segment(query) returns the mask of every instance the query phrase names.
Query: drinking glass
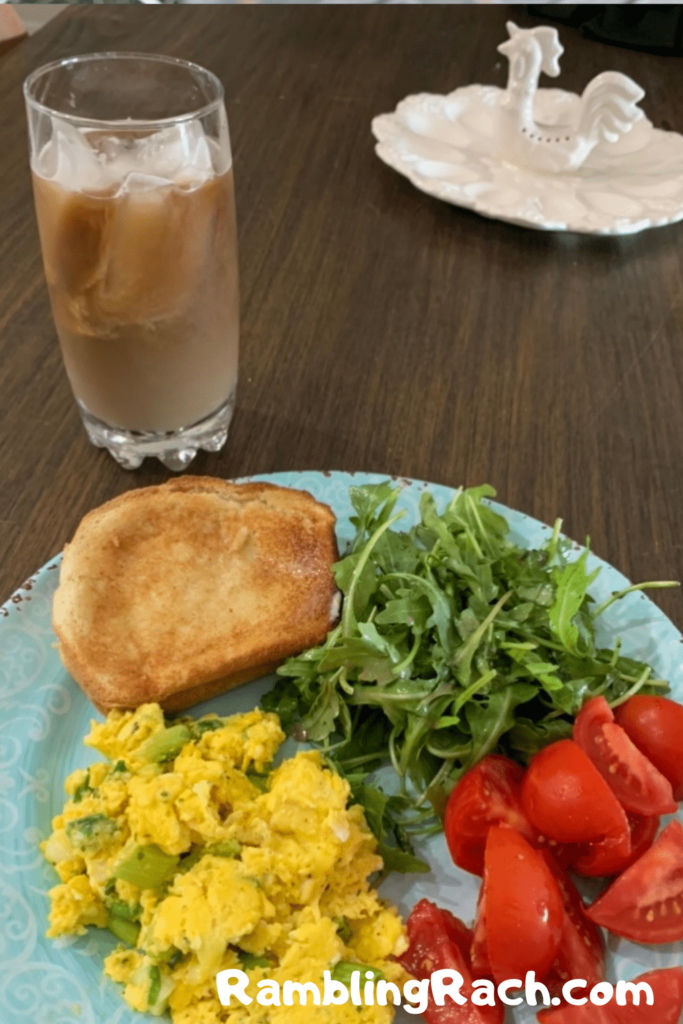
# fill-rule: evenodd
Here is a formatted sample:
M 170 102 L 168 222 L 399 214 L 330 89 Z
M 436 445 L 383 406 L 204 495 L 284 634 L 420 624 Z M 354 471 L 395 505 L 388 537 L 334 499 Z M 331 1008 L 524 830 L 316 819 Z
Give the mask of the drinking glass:
M 238 362 L 239 308 L 237 247 L 232 159 L 222 85 L 213 74 L 195 64 L 163 56 L 132 53 L 98 53 L 61 60 L 34 71 L 24 84 L 29 130 L 32 179 L 45 274 L 65 368 L 89 439 L 95 445 L 107 449 L 124 468 L 137 468 L 145 456 L 156 456 L 171 470 L 184 470 L 200 448 L 215 452 L 224 445 L 234 407 Z

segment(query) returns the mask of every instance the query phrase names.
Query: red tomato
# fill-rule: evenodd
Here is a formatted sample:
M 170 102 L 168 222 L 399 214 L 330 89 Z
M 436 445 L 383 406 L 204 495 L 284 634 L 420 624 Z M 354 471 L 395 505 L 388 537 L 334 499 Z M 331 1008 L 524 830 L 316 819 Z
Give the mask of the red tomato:
M 673 942 L 683 938 L 683 826 L 674 819 L 664 830 L 654 844 L 633 864 L 617 877 L 607 889 L 590 907 L 587 912 L 591 920 L 616 934 L 639 942 L 657 944 Z
M 451 793 L 446 808 L 444 820 L 444 831 L 449 850 L 455 864 L 468 872 L 481 876 L 484 868 L 484 852 L 488 830 L 491 825 L 506 824 L 515 829 L 532 842 L 536 837 L 522 809 L 520 795 L 520 789 L 525 770 L 505 756 L 492 754 L 485 757 L 461 778 Z
M 539 751 L 532 759 L 523 779 L 521 793 L 523 808 L 532 824 L 544 835 L 561 843 L 589 842 L 606 837 L 617 838 L 629 834 L 627 818 L 624 811 L 609 787 L 583 750 L 572 740 L 560 740 Z
M 683 967 L 654 970 L 639 976 L 635 981 L 643 981 L 651 986 L 653 994 L 653 1004 L 648 1007 L 641 996 L 640 1005 L 636 1006 L 630 1001 L 625 1007 L 613 1006 L 613 1024 L 677 1024 L 683 1007 Z
M 585 904 L 573 883 L 551 855 L 546 851 L 543 855 L 555 877 L 564 904 L 565 916 L 562 935 L 555 960 L 545 981 L 552 995 L 560 996 L 563 983 L 570 979 L 585 979 L 589 987 L 603 980 L 605 975 L 604 940 L 600 929 L 587 917 Z
M 545 980 L 553 995 L 559 995 L 563 982 L 571 978 L 584 978 L 591 984 L 604 979 L 604 944 L 600 929 L 586 917 L 584 904 L 578 892 L 564 870 L 548 850 L 540 849 L 540 853 L 556 879 L 565 910 L 562 934 L 555 960 Z M 486 933 L 486 903 L 483 885 L 480 890 L 471 949 L 471 963 L 472 973 L 475 978 L 492 977 L 493 972 L 488 956 Z
M 625 810 L 646 816 L 673 813 L 677 808 L 670 783 L 632 742 L 622 727 L 616 723 L 611 709 L 602 695 L 588 701 L 582 708 L 574 723 L 573 738 L 589 757 L 608 784 Z
M 634 744 L 672 785 L 674 800 L 683 800 L 683 759 L 681 755 L 681 739 L 683 735 L 683 706 L 667 698 L 649 695 L 636 695 L 615 710 L 616 721 L 625 731 Z
M 468 1001 L 463 1007 L 448 998 L 441 1008 L 436 1003 L 430 990 L 429 1002 L 423 1016 L 427 1024 L 502 1024 L 504 1016 L 504 1006 L 499 1003 L 495 1006 L 477 1006 L 471 1002 L 472 991 L 472 978 L 468 957 L 464 956 L 459 943 L 467 935 L 469 947 L 471 933 L 464 924 L 448 912 L 423 898 L 415 905 L 406 923 L 409 947 L 398 959 L 406 971 L 418 980 L 428 979 L 434 971 L 445 969 L 457 970 L 463 977 L 462 994 Z
M 674 967 L 645 973 L 636 978 L 633 982 L 644 982 L 650 985 L 653 995 L 653 1005 L 646 1005 L 642 993 L 638 1007 L 632 1004 L 630 995 L 626 996 L 628 1003 L 620 1007 L 613 998 L 606 1006 L 599 1007 L 588 1002 L 581 1006 L 565 1005 L 556 1009 L 543 1009 L 536 1015 L 540 1024 L 678 1024 L 683 1002 L 683 968 Z M 575 999 L 588 995 L 588 990 L 577 989 L 573 993 Z
M 524 979 L 527 971 L 535 971 L 538 979 L 546 975 L 555 959 L 564 923 L 564 906 L 554 875 L 539 852 L 514 830 L 504 826 L 492 826 L 489 830 L 485 854 L 484 888 L 486 949 L 496 984 L 511 978 Z

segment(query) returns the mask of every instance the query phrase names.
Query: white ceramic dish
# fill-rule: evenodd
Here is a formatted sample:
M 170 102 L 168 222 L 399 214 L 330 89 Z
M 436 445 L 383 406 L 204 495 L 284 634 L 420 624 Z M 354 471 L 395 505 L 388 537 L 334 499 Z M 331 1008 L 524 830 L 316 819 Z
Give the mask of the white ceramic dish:
M 375 150 L 382 161 L 408 178 L 416 188 L 439 199 L 489 217 L 532 228 L 602 235 L 625 235 L 683 220 L 683 135 L 656 129 L 644 118 L 616 143 L 599 143 L 576 172 L 564 174 L 543 173 L 502 162 L 498 156 L 497 116 L 506 91 L 476 84 L 455 90 L 449 95 L 421 94 L 403 99 L 394 112 L 373 118 L 372 130 L 377 142 Z M 565 123 L 579 96 L 558 89 L 539 89 L 535 96 L 535 118 L 548 124 Z

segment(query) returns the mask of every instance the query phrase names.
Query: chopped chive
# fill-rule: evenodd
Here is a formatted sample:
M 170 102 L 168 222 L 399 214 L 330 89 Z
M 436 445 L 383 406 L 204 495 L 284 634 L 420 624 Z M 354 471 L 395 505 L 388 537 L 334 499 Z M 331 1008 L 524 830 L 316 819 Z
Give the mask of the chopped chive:
M 239 855 L 241 847 L 238 841 L 234 840 L 228 840 L 221 843 L 210 845 L 193 851 L 181 859 L 177 869 L 181 873 L 185 873 L 192 869 L 205 855 L 211 855 L 219 857 L 233 858 Z
M 352 932 L 346 917 L 340 916 L 334 916 L 332 919 L 336 926 L 337 932 L 341 940 L 347 945 L 352 937 Z
M 133 947 L 137 945 L 140 929 L 139 924 L 121 917 L 110 915 L 107 924 L 107 929 L 118 939 Z
M 264 956 L 253 955 L 238 948 L 237 952 L 238 958 L 243 969 L 248 971 L 259 968 L 267 968 L 271 966 L 269 959 Z
M 65 828 L 68 840 L 72 847 L 83 852 L 95 852 L 108 843 L 118 831 L 118 823 L 100 812 L 67 822 Z
M 186 725 L 180 724 L 163 730 L 150 737 L 138 750 L 137 754 L 150 763 L 158 763 L 174 759 L 191 739 L 190 730 Z
M 379 970 L 368 965 L 346 961 L 339 961 L 334 967 L 331 973 L 332 980 L 340 982 L 348 987 L 351 983 L 353 972 L 361 972 L 360 983 L 364 982 L 366 974 L 371 973 L 373 982 L 384 978 L 383 973 Z
M 170 948 L 155 956 L 160 963 L 166 964 L 171 970 L 181 962 L 185 955 L 181 950 L 174 946 L 171 946 Z
M 90 784 L 90 771 L 88 770 L 83 781 L 79 784 L 74 792 L 72 799 L 72 803 L 80 803 L 86 794 L 94 791 Z
M 206 851 L 204 849 L 200 848 L 181 858 L 177 868 L 178 872 L 183 874 L 186 873 L 196 865 L 204 855 Z
M 220 843 L 208 846 L 205 850 L 205 853 L 220 857 L 231 858 L 235 858 L 240 854 L 241 846 L 237 840 L 227 840 Z
M 115 877 L 143 889 L 153 889 L 159 887 L 175 870 L 179 862 L 179 857 L 165 853 L 155 844 L 138 846 L 115 867 L 114 872 Z
M 201 737 L 204 733 L 219 730 L 217 729 L 223 728 L 225 723 L 223 719 L 217 717 L 215 718 L 204 718 L 192 723 L 194 727 L 192 731 L 197 734 L 197 738 Z
M 253 785 L 262 792 L 267 792 L 267 785 L 269 776 L 268 773 L 262 773 L 251 770 L 247 770 L 246 776 Z
M 111 903 L 108 908 L 111 916 L 128 921 L 138 921 L 142 910 L 141 904 L 136 904 L 132 905 L 120 900 Z
M 155 964 L 149 968 L 149 985 L 147 1001 L 148 1008 L 154 1006 L 158 999 L 161 987 L 161 974 L 159 969 Z

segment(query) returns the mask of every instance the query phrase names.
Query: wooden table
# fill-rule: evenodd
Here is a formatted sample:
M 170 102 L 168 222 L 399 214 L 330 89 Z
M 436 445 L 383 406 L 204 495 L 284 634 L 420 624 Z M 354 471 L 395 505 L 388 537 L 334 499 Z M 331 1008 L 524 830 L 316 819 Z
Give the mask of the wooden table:
M 474 81 L 503 85 L 507 67 L 494 48 L 504 39 L 506 18 L 533 24 L 521 8 L 421 7 L 108 7 L 72 7 L 0 61 L 0 182 L 0 381 L 0 590 L 4 596 L 64 545 L 85 511 L 130 488 L 163 481 L 169 472 L 150 460 L 131 474 L 86 441 L 63 371 L 43 281 L 28 172 L 21 82 L 34 67 L 61 56 L 105 49 L 150 50 L 196 60 L 217 72 L 225 84 L 235 157 L 242 279 L 242 354 L 237 412 L 223 453 L 198 456 L 191 471 L 224 476 L 309 468 L 378 471 L 450 484 L 491 482 L 503 502 L 547 521 L 563 515 L 567 533 L 581 540 L 590 533 L 594 550 L 634 579 L 683 578 L 683 224 L 618 240 L 549 234 L 490 221 L 425 196 L 375 158 L 369 121 L 415 91 L 443 92 Z M 609 66 L 631 75 L 646 89 L 645 110 L 657 125 L 683 128 L 680 61 L 588 42 L 566 28 L 562 85 L 580 91 L 591 76 Z M 683 627 L 683 594 L 669 591 L 655 599 Z

